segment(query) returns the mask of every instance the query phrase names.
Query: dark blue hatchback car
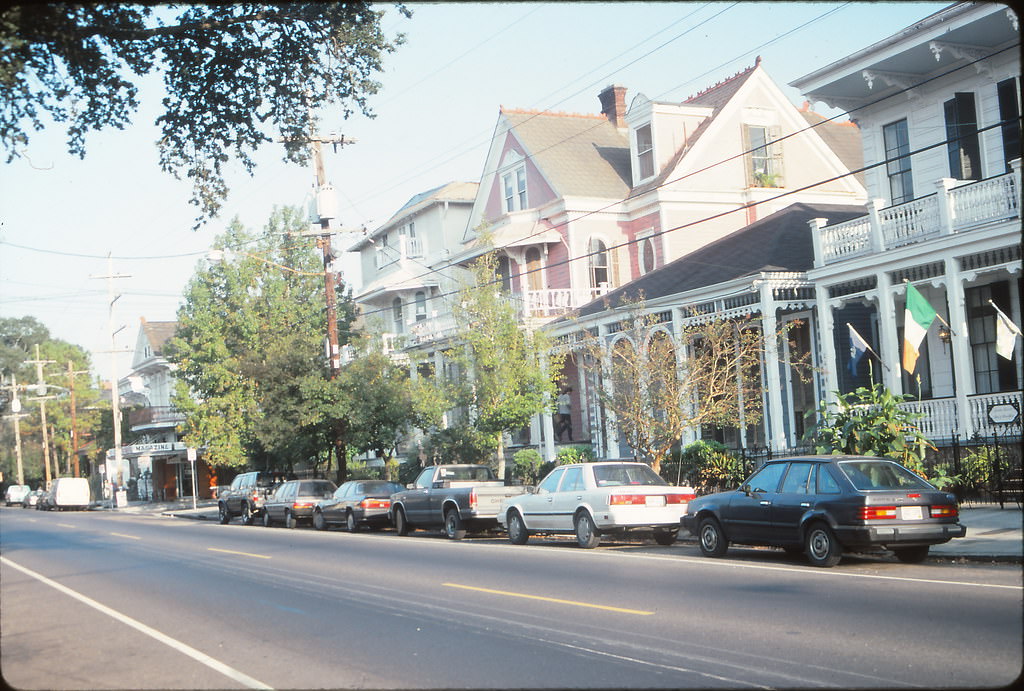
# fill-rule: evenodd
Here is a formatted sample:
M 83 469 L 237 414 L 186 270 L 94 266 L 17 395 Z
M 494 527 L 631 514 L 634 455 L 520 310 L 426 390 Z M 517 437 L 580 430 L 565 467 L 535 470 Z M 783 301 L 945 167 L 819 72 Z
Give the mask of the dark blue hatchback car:
M 966 528 L 960 524 L 956 496 L 939 490 L 900 464 L 887 459 L 855 456 L 811 456 L 776 460 L 766 463 L 736 490 L 701 496 L 690 502 L 681 525 L 698 538 L 700 549 L 705 556 L 722 557 L 731 543 L 780 547 L 791 553 L 803 552 L 814 566 L 835 566 L 845 551 L 892 550 L 898 559 L 911 564 L 925 560 L 930 546 L 966 535 Z

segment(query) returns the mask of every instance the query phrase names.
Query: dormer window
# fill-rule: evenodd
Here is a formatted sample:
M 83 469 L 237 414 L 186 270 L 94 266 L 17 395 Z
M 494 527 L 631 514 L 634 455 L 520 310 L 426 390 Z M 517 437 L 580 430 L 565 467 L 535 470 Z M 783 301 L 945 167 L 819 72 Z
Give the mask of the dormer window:
M 527 187 L 525 170 L 525 166 L 519 166 L 519 167 L 504 174 L 502 177 L 506 213 L 522 210 L 527 208 Z
M 652 133 L 650 123 L 636 129 L 636 153 L 639 170 L 639 179 L 645 179 L 654 176 L 654 157 Z

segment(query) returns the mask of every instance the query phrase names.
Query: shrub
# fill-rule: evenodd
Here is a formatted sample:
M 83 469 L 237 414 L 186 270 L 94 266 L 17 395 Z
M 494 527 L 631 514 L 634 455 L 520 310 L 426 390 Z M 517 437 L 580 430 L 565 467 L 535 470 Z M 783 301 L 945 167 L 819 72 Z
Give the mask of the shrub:
M 537 482 L 540 469 L 543 464 L 543 459 L 539 451 L 531 448 L 518 450 L 513 456 L 512 462 L 514 475 L 521 479 L 524 484 L 534 484 Z
M 681 457 L 682 470 L 688 482 L 698 492 L 703 494 L 735 488 L 744 480 L 745 474 L 742 461 L 727 450 L 725 446 L 715 441 L 696 441 L 684 447 Z
M 580 463 L 593 462 L 595 458 L 594 452 L 590 446 L 577 445 L 573 446 L 562 447 L 556 454 L 555 463 L 558 465 Z

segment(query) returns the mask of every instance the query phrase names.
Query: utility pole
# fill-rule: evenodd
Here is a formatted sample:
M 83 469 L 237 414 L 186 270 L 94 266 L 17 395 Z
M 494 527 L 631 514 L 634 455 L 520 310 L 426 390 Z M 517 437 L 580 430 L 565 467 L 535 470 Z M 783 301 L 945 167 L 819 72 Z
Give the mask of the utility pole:
M 28 416 L 21 413 L 21 403 L 18 397 L 18 387 L 15 376 L 12 372 L 11 386 L 10 387 L 12 393 L 11 408 L 11 417 L 13 417 L 15 437 L 15 450 L 18 484 L 24 485 L 24 475 L 20 431 L 20 418 Z
M 70 359 L 67 364 L 67 371 L 69 383 L 70 401 L 70 418 L 71 422 L 70 441 L 71 456 L 74 458 L 74 477 L 80 477 L 80 469 L 79 460 L 77 455 L 78 445 L 76 422 L 75 376 L 81 374 L 87 374 L 88 370 L 77 371 L 73 369 L 73 364 Z
M 331 143 L 335 151 L 339 145 L 355 143 L 355 139 L 333 134 L 325 136 L 311 132 L 307 141 L 313 161 L 317 192 L 317 210 L 320 227 L 318 231 L 311 230 L 300 234 L 304 236 L 317 235 L 317 246 L 323 254 L 326 304 L 329 379 L 333 381 L 339 375 L 341 367 L 340 348 L 337 325 L 335 284 L 337 280 L 331 266 L 334 258 L 331 249 L 331 236 L 330 223 L 332 218 L 336 217 L 336 206 L 333 187 L 327 182 L 323 159 L 322 144 Z M 334 451 L 337 458 L 340 482 L 347 473 L 346 464 L 346 447 L 341 429 L 336 426 L 334 433 Z M 312 111 L 310 111 L 311 131 L 313 122 Z
M 42 442 L 45 474 L 45 485 L 48 490 L 51 482 L 49 443 L 47 437 L 46 402 L 46 385 L 43 376 L 43 365 L 57 362 L 52 360 L 40 360 L 39 344 L 35 344 L 35 360 L 26 360 L 25 364 L 35 364 L 37 371 L 37 391 L 40 408 Z M 59 467 L 53 469 L 59 473 Z
M 107 279 L 109 305 L 108 314 L 108 328 L 110 332 L 111 346 L 111 397 L 112 419 L 114 442 L 114 455 L 115 467 L 119 473 L 122 461 L 120 413 L 117 368 L 117 351 L 115 345 L 116 334 L 125 327 L 114 330 L 113 312 L 115 303 L 120 295 L 114 295 L 113 279 L 120 278 L 128 278 L 132 276 L 125 274 L 114 274 L 112 268 L 112 258 L 108 252 L 107 274 L 103 276 L 92 276 L 91 278 Z M 106 469 L 104 476 L 104 488 L 108 491 L 111 487 L 111 472 L 109 463 L 105 463 Z M 116 499 L 111 491 L 111 509 L 116 505 Z

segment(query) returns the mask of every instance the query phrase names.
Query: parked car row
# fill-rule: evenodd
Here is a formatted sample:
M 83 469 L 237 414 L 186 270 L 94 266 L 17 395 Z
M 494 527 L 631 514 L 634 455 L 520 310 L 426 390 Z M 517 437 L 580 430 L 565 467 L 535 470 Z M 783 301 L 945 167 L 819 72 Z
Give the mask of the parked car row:
M 643 463 L 610 461 L 557 466 L 534 487 L 505 485 L 484 465 L 447 465 L 427 467 L 406 487 L 380 480 L 352 480 L 337 487 L 328 480 L 291 480 L 271 489 L 260 484 L 259 473 L 248 473 L 219 502 L 222 524 L 239 514 L 248 525 L 260 514 L 265 526 L 309 524 L 321 531 L 340 524 L 353 532 L 363 527 L 393 527 L 400 536 L 419 528 L 442 528 L 449 538 L 460 539 L 468 532 L 503 528 L 512 544 L 523 545 L 534 535 L 569 534 L 584 548 L 598 547 L 603 536 L 637 532 L 651 535 L 659 545 L 673 545 L 681 528 L 696 536 L 700 550 L 707 557 L 724 557 L 730 544 L 773 546 L 794 554 L 805 554 L 812 566 L 835 566 L 845 551 L 891 550 L 901 562 L 923 562 L 932 546 L 967 534 L 960 522 L 956 496 L 940 490 L 898 463 L 886 459 L 850 456 L 811 456 L 768 461 L 736 490 L 697 497 L 691 488 L 670 485 Z M 237 509 L 227 503 L 228 494 L 238 495 Z
M 17 504 L 24 508 L 34 508 L 38 510 L 85 510 L 91 507 L 91 493 L 87 478 L 79 478 L 64 477 L 54 479 L 49 490 L 39 489 L 32 491 L 28 485 L 12 485 L 5 493 L 5 502 L 8 507 Z

